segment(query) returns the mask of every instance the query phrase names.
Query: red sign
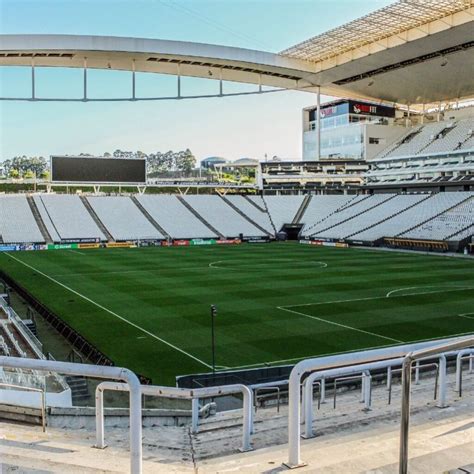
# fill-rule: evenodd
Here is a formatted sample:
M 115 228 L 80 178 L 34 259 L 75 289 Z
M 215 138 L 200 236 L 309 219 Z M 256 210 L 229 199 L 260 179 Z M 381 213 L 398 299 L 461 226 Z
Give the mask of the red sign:
M 189 240 L 174 240 L 173 242 L 173 246 L 189 246 L 190 244 Z
M 377 112 L 377 106 L 373 105 L 365 104 L 357 104 L 357 103 L 353 105 L 353 109 L 355 113 L 359 113 L 376 114 Z

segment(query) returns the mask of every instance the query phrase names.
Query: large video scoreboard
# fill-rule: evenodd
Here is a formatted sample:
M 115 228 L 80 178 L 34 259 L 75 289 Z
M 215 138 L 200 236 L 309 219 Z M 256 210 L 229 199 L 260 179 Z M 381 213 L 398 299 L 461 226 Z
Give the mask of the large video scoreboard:
M 146 184 L 146 160 L 142 159 L 109 158 L 105 157 L 89 157 L 81 156 L 77 157 L 69 156 L 51 156 L 51 181 L 54 183 L 94 183 L 99 184 L 112 183 L 135 184 Z

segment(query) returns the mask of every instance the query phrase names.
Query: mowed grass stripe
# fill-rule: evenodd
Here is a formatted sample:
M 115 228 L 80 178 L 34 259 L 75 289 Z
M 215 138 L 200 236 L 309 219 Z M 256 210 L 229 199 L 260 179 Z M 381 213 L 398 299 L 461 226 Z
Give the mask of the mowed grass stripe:
M 53 278 L 39 270 L 17 258 L 9 253 L 6 253 L 7 256 L 24 265 L 65 289 L 78 296 L 124 322 L 132 326 L 159 341 L 202 364 L 208 368 L 212 368 L 212 366 L 180 348 L 142 328 L 125 318 L 105 307 L 93 300 L 75 290 Z
M 219 310 L 216 324 L 217 364 L 223 366 L 252 366 L 281 361 L 295 361 L 306 357 L 394 344 L 392 340 L 411 341 L 471 331 L 471 319 L 453 315 L 471 312 L 474 301 L 468 297 L 472 290 L 464 291 L 456 306 L 457 292 L 447 293 L 435 304 L 430 304 L 430 294 L 417 301 L 391 296 L 393 306 L 379 306 L 379 300 L 354 302 L 362 298 L 384 298 L 391 290 L 419 286 L 459 286 L 474 287 L 474 262 L 470 260 L 392 252 L 378 252 L 355 249 L 319 248 L 288 243 L 265 245 L 87 250 L 87 258 L 65 251 L 21 253 L 20 259 L 149 332 L 171 343 L 210 365 L 211 347 L 209 305 L 216 304 Z M 105 353 L 118 365 L 125 365 L 157 383 L 174 383 L 174 375 L 208 370 L 205 366 L 149 336 L 109 314 L 0 253 L 0 266 L 23 286 Z M 278 306 L 321 303 L 351 299 L 347 304 L 328 304 L 324 307 L 294 309 L 329 322 L 279 310 Z M 233 269 L 211 269 L 209 263 L 220 260 L 232 264 Z M 309 261 L 326 262 L 327 268 L 315 268 Z M 252 263 L 260 268 L 252 272 Z

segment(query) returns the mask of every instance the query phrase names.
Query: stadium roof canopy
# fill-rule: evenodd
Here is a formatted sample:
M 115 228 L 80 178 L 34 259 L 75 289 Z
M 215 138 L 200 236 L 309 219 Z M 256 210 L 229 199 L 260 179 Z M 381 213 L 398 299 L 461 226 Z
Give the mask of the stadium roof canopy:
M 307 61 L 317 66 L 316 81 L 337 97 L 360 97 L 403 104 L 426 104 L 474 97 L 474 0 L 402 0 L 353 21 L 302 42 L 281 52 L 282 55 Z
M 289 89 L 315 91 L 319 86 L 322 93 L 342 98 L 363 98 L 385 103 L 409 104 L 414 108 L 428 104 L 474 98 L 474 0 L 400 0 L 386 7 L 289 48 L 278 54 L 239 48 L 186 42 L 114 37 L 57 35 L 0 35 L 0 66 L 66 67 L 136 71 L 178 75 L 239 82 Z

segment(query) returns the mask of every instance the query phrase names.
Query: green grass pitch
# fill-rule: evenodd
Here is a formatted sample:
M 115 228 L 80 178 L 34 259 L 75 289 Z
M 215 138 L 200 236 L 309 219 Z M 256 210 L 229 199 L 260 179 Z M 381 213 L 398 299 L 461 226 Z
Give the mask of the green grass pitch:
M 261 245 L 46 251 L 0 254 L 0 267 L 113 360 L 116 365 L 127 367 L 159 384 L 174 384 L 175 375 L 211 371 L 211 332 L 209 310 L 211 303 L 219 308 L 216 323 L 216 363 L 220 369 L 291 363 L 307 357 L 470 333 L 474 332 L 474 260 L 360 249 L 326 248 L 287 243 Z

